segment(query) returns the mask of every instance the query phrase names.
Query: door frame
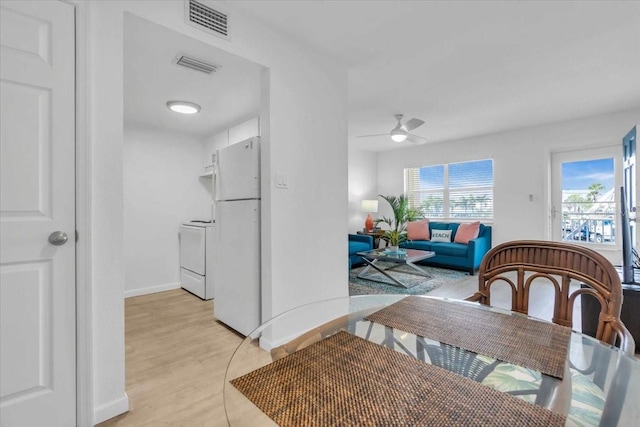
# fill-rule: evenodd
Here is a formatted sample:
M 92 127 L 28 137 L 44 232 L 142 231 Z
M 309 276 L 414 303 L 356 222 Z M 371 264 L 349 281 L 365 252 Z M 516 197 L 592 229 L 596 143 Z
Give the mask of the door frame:
M 75 11 L 75 70 L 76 74 L 75 89 L 75 184 L 76 206 L 76 349 L 76 424 L 81 427 L 93 427 L 93 409 L 92 317 L 91 223 L 91 174 L 90 101 L 90 71 L 89 66 L 90 50 L 87 5 L 80 0 L 60 0 L 73 6 Z

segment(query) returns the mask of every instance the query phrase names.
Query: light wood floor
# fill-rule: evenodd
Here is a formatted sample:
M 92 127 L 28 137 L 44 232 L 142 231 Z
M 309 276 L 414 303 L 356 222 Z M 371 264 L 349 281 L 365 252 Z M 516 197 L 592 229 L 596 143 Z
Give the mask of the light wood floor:
M 223 384 L 227 363 L 243 338 L 214 320 L 213 301 L 204 301 L 183 290 L 174 290 L 165 292 L 125 299 L 126 386 L 126 391 L 130 400 L 130 412 L 100 424 L 100 427 L 118 426 L 227 426 L 222 397 Z M 433 291 L 429 295 L 462 299 L 472 294 L 477 288 L 477 276 L 467 276 L 463 280 L 445 285 Z M 552 297 L 543 291 L 530 305 L 530 315 L 550 320 L 552 311 Z M 510 309 L 510 295 L 505 288 L 504 292 L 492 290 L 492 304 Z
M 216 321 L 213 312 L 213 301 L 204 301 L 181 289 L 125 299 L 126 391 L 129 397 L 130 412 L 99 424 L 100 427 L 113 426 L 227 426 L 222 397 L 222 387 L 227 363 L 236 347 L 240 344 L 242 338 Z

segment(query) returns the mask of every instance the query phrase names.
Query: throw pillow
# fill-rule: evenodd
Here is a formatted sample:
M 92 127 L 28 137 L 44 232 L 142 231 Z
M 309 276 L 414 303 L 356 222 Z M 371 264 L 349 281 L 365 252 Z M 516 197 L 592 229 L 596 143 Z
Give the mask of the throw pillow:
M 437 230 L 433 229 L 435 230 L 431 230 L 431 241 L 434 242 L 451 242 L 451 238 L 452 230 Z
M 407 236 L 408 240 L 430 240 L 429 225 L 429 219 L 418 221 L 408 222 L 407 227 Z
M 469 240 L 477 238 L 479 234 L 480 222 L 476 221 L 471 223 L 461 223 L 458 228 L 454 240 L 457 243 L 468 244 Z

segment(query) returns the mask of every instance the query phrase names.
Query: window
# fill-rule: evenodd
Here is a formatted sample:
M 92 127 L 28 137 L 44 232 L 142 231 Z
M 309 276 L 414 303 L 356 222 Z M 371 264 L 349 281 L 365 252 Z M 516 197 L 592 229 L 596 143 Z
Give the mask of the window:
M 405 169 L 405 193 L 409 199 L 411 207 L 420 209 L 426 217 L 432 218 L 455 219 L 463 218 L 470 219 L 493 219 L 493 159 L 485 160 Z

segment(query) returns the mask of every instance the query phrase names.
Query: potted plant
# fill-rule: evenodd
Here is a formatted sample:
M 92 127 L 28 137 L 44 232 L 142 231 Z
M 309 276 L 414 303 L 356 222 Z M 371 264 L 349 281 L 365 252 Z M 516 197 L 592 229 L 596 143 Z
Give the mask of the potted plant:
M 406 232 L 400 232 L 396 230 L 386 230 L 382 237 L 387 243 L 388 249 L 393 252 L 398 252 L 399 248 L 399 244 L 406 240 Z
M 393 212 L 393 218 L 384 216 L 374 221 L 376 226 L 382 222 L 387 224 L 389 227 L 381 237 L 386 243 L 388 247 L 391 251 L 398 251 L 398 245 L 407 240 L 406 226 L 408 222 L 422 218 L 422 214 L 420 210 L 409 206 L 409 200 L 404 194 L 399 196 L 388 196 L 378 195 L 388 202 Z

